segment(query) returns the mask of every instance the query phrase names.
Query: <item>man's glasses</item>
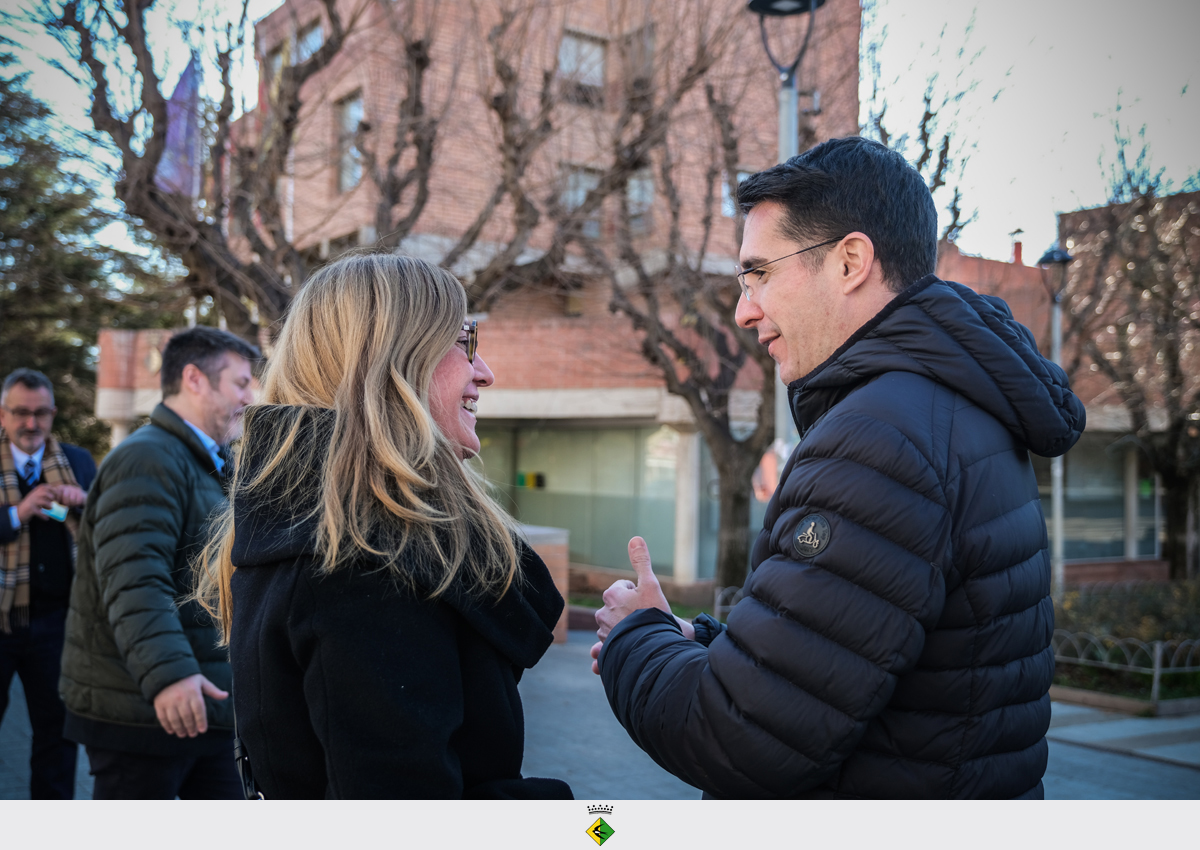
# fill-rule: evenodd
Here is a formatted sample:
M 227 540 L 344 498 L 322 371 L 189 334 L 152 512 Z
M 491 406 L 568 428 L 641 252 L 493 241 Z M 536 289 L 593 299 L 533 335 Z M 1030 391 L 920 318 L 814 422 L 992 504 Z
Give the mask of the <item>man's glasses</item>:
M 837 237 L 767 262 L 756 267 L 738 271 L 737 274 L 738 281 L 743 295 L 749 302 L 750 294 L 746 281 L 746 275 L 753 273 L 759 273 L 768 266 L 785 259 L 805 253 L 812 250 L 839 242 L 843 237 Z
M 473 363 L 477 349 L 478 339 L 478 329 L 476 319 L 463 324 L 462 328 L 467 334 L 466 340 L 459 340 L 460 345 L 465 343 L 465 351 L 469 362 Z
M 30 410 L 23 408 L 10 408 L 6 406 L 3 409 L 21 421 L 25 421 L 31 416 L 40 421 L 47 421 L 53 417 L 56 412 L 56 408 L 39 408 L 35 410 Z

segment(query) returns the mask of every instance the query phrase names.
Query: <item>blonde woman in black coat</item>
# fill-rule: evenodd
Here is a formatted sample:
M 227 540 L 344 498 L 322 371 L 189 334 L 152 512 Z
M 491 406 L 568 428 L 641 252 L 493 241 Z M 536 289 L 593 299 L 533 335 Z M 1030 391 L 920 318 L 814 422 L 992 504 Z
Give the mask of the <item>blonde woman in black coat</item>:
M 318 271 L 296 295 L 264 379 L 262 403 L 248 409 L 228 510 L 201 567 L 199 595 L 208 601 L 230 646 L 237 722 L 259 789 L 268 798 L 570 798 L 569 788 L 559 780 L 522 778 L 523 717 L 517 681 L 546 651 L 563 604 L 542 561 L 521 539 L 511 518 L 487 495 L 482 479 L 463 461 L 480 451 L 475 429 L 475 402 L 494 377 L 476 350 L 476 326 L 465 322 L 466 294 L 452 274 L 418 260 L 390 254 L 348 256 Z

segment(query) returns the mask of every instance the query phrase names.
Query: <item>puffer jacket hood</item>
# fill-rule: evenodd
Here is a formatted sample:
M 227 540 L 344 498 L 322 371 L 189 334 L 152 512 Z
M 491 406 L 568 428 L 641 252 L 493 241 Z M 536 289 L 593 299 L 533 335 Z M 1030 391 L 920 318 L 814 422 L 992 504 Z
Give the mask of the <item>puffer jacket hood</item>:
M 245 434 L 240 451 L 235 489 L 231 496 L 234 510 L 235 540 L 231 556 L 236 569 L 274 566 L 294 560 L 298 567 L 316 561 L 317 505 L 321 490 L 316 485 L 285 497 L 268 485 L 248 491 L 243 483 L 255 478 L 267 462 L 273 434 L 292 423 L 297 407 L 263 405 L 247 410 Z M 564 604 L 540 560 L 536 570 L 527 569 L 499 600 L 479 595 L 460 577 L 437 599 L 451 607 L 513 664 L 528 669 L 539 660 L 553 639 L 553 629 Z M 322 455 L 332 437 L 335 418 L 334 410 L 305 408 L 293 452 Z M 416 579 L 417 595 L 427 595 L 433 587 L 423 578 L 436 572 L 426 568 L 431 556 L 418 541 L 411 541 L 402 557 Z M 387 569 L 380 559 L 364 556 L 351 569 Z M 528 546 L 518 539 L 518 551 L 524 556 Z M 379 539 L 374 546 L 386 549 L 390 543 Z M 481 542 L 472 545 L 470 551 L 476 551 Z M 531 559 L 522 556 L 523 567 Z
M 1038 455 L 1052 457 L 1066 453 L 1084 431 L 1085 415 L 1082 403 L 1071 393 L 1063 370 L 1040 355 L 1031 332 L 1016 321 L 1005 303 L 998 298 L 982 295 L 958 283 L 942 281 L 931 274 L 906 289 L 814 371 L 789 385 L 789 403 L 801 435 L 823 414 L 855 388 L 877 376 L 891 372 L 910 372 L 930 378 L 958 393 L 996 418 L 1019 442 Z

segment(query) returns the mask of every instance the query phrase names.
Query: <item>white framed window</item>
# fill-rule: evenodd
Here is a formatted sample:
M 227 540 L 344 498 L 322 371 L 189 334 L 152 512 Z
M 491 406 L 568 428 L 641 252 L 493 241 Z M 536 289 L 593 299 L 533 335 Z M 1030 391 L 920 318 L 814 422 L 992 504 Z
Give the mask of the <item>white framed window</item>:
M 561 201 L 564 208 L 569 212 L 579 209 L 584 203 L 589 192 L 597 187 L 600 181 L 599 174 L 592 170 L 581 167 L 572 167 L 567 171 L 564 190 Z M 600 210 L 598 209 L 590 214 L 583 224 L 582 233 L 586 238 L 599 239 L 601 230 Z
M 296 63 L 301 63 L 312 57 L 323 44 L 323 33 L 320 21 L 312 23 L 298 32 L 296 42 Z
M 644 234 L 650 231 L 652 221 L 651 216 L 651 210 L 655 196 L 655 184 L 652 171 L 648 167 L 637 170 L 629 179 L 626 185 L 626 199 L 628 210 L 630 231 L 635 234 Z
M 266 58 L 266 66 L 265 71 L 268 84 L 274 84 L 279 77 L 283 67 L 283 47 L 279 46 L 270 51 Z
M 335 107 L 338 132 L 338 169 L 337 186 L 339 192 L 346 192 L 358 185 L 362 177 L 362 156 L 356 144 L 356 137 L 359 125 L 363 119 L 363 104 L 361 92 L 356 93 L 338 102 Z
M 653 25 L 649 24 L 627 34 L 622 38 L 621 47 L 627 84 L 636 91 L 648 91 L 653 77 L 655 48 L 655 34 Z
M 722 215 L 729 218 L 735 218 L 738 214 L 738 208 L 735 197 L 731 193 L 727 176 L 721 181 Z M 743 170 L 738 170 L 736 178 L 739 185 L 754 172 Z
M 588 106 L 599 107 L 603 105 L 607 43 L 598 37 L 568 31 L 564 33 L 558 52 L 558 75 L 561 81 L 561 94 L 566 101 Z

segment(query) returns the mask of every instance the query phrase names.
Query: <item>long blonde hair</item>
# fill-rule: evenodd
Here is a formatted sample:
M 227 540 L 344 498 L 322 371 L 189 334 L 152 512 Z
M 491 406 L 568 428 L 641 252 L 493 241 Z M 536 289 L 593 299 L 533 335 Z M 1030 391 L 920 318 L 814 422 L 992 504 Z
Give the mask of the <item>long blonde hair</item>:
M 418 579 L 433 598 L 445 592 L 465 568 L 473 590 L 499 598 L 519 574 L 514 521 L 489 497 L 481 477 L 460 459 L 459 450 L 438 428 L 429 411 L 429 384 L 436 365 L 457 340 L 468 304 L 461 284 L 447 271 L 417 259 L 389 254 L 354 254 L 321 268 L 305 283 L 293 301 L 264 378 L 261 404 L 247 408 L 242 445 L 253 445 L 256 458 L 265 459 L 248 478 L 240 462 L 235 469 L 231 497 L 197 563 L 197 599 L 217 619 L 226 642 L 230 632 L 234 497 L 256 491 L 287 503 L 307 504 L 315 487 L 321 492 L 309 516 L 317 520 L 316 550 L 326 571 L 333 571 L 362 554 L 383 562 L 399 582 L 415 588 Z M 319 415 L 332 419 L 332 439 L 327 443 L 302 437 Z M 264 417 L 267 405 L 285 406 Z

